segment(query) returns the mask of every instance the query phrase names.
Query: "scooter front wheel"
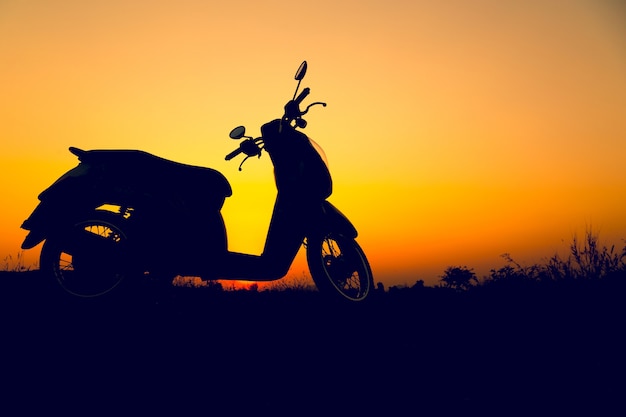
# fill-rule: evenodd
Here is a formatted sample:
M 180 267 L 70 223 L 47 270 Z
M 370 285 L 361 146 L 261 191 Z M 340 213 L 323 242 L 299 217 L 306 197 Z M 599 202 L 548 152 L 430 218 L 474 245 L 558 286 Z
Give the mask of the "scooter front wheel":
M 96 297 L 107 293 L 119 286 L 127 275 L 126 266 L 123 260 L 126 255 L 124 248 L 127 244 L 127 236 L 121 228 L 112 219 L 106 218 L 95 218 L 78 222 L 68 229 L 49 237 L 44 244 L 40 258 L 40 269 L 45 273 L 52 275 L 64 290 L 70 294 L 82 297 Z
M 361 302 L 367 299 L 373 291 L 374 285 L 371 268 L 363 251 L 355 240 L 336 233 L 327 233 L 327 234 L 308 238 L 306 244 L 307 260 L 313 281 L 321 292 L 343 300 Z

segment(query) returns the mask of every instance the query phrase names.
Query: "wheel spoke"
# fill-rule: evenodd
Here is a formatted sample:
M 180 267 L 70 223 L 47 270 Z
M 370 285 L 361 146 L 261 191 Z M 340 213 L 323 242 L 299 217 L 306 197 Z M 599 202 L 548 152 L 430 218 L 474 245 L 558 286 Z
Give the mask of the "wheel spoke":
M 320 289 L 327 287 L 329 291 L 338 293 L 348 299 L 356 301 L 366 298 L 373 285 L 373 281 L 367 260 L 354 240 L 345 238 L 329 235 L 318 241 L 318 256 L 321 256 L 320 270 L 312 269 L 312 273 L 314 280 Z M 314 246 L 308 245 L 307 252 L 313 260 L 314 254 Z

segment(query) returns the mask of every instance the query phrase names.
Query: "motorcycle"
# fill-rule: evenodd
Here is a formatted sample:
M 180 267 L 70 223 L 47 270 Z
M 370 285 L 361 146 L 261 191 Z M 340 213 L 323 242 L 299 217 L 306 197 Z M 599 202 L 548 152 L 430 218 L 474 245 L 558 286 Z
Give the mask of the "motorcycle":
M 312 141 L 301 131 L 307 124 L 303 117 L 313 105 L 327 106 L 322 102 L 313 102 L 301 111 L 301 104 L 311 91 L 308 87 L 297 93 L 308 68 L 304 60 L 293 77 L 298 81 L 293 97 L 284 107 L 284 115 L 263 125 L 260 137 L 247 136 L 245 126 L 239 126 L 230 131 L 230 138 L 244 141 L 224 159 L 230 160 L 241 154 L 246 155 L 238 169 L 251 157 L 261 158 L 263 152 L 268 153 L 273 165 L 277 195 L 263 252 L 257 256 L 229 251 L 226 230 L 221 211 L 226 198 L 233 194 L 228 179 L 214 169 L 178 163 L 138 150 L 83 150 L 73 147 L 68 150 L 79 158 L 79 164 L 63 175 L 39 195 L 39 204 L 21 227 L 29 232 L 22 244 L 22 249 L 30 249 L 44 241 L 40 256 L 40 270 L 53 278 L 70 294 L 85 297 L 99 296 L 146 276 L 169 282 L 176 276 L 198 276 L 205 280 L 273 281 L 284 277 L 303 243 L 311 277 L 321 293 L 343 300 L 361 302 L 368 299 L 374 289 L 372 272 L 365 254 L 356 241 L 357 229 L 328 199 L 332 192 L 332 181 L 327 165 Z

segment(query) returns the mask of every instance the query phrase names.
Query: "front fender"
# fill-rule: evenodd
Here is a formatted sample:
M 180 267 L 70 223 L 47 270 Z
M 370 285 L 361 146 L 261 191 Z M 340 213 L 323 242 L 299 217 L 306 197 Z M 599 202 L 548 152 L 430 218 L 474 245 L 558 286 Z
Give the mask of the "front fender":
M 332 204 L 325 200 L 322 206 L 322 217 L 320 221 L 322 229 L 331 232 L 338 232 L 345 236 L 353 239 L 357 237 L 358 233 L 355 227 L 345 215 Z

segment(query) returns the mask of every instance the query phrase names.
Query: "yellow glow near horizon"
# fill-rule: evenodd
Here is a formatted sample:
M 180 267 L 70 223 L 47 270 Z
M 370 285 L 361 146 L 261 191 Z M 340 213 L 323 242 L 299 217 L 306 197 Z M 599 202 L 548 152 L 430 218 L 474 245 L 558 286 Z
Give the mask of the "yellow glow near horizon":
M 303 58 L 310 63 L 303 85 L 311 88 L 310 100 L 328 101 L 328 108 L 313 108 L 306 132 L 326 150 L 336 189 L 331 199 L 355 224 L 378 281 L 391 285 L 414 282 L 418 278 L 433 284 L 448 265 L 467 265 L 482 274 L 501 264 L 500 253 L 509 252 L 514 258 L 535 262 L 564 248 L 562 243 L 592 224 L 602 239 L 619 244 L 626 234 L 623 159 L 626 152 L 626 10 L 615 1 L 557 0 L 548 2 L 454 1 L 320 1 L 295 6 L 292 2 L 212 1 L 111 1 L 101 4 L 68 0 L 41 2 L 4 1 L 0 7 L 0 135 L 2 139 L 0 199 L 2 206 L 0 256 L 16 255 L 25 232 L 18 227 L 37 203 L 36 195 L 77 162 L 67 147 L 140 149 L 180 162 L 213 167 L 226 175 L 235 190 L 223 208 L 231 249 L 255 254 L 261 252 L 275 194 L 269 159 L 249 160 L 240 173 L 236 161 L 226 162 L 222 158 L 238 144 L 228 139 L 230 128 L 243 123 L 254 136 L 262 123 L 279 116 L 296 85 L 292 75 Z M 26 256 L 36 259 L 36 249 Z

